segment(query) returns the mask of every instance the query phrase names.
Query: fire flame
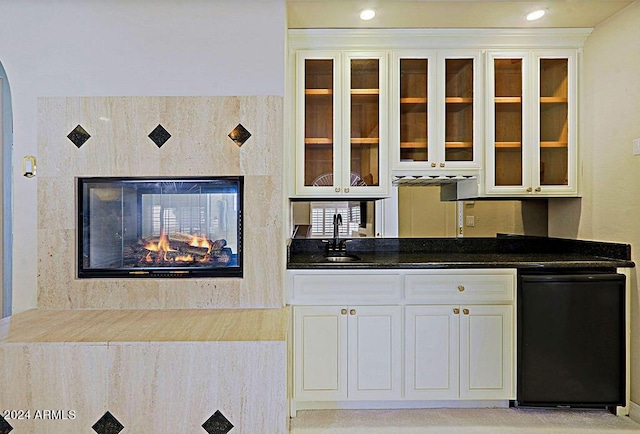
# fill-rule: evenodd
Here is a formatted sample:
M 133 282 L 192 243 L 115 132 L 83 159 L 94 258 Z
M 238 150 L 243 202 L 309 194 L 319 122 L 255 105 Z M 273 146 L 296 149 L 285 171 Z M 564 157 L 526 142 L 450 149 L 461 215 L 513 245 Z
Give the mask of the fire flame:
M 150 242 L 145 245 L 145 249 L 149 250 L 149 252 L 145 258 L 146 262 L 154 262 L 151 253 L 154 252 L 159 252 L 160 254 L 156 256 L 156 262 L 160 262 L 161 258 L 165 261 L 171 260 L 168 257 L 168 252 L 173 252 L 178 251 L 172 248 L 171 247 L 169 239 L 165 233 L 161 233 L 159 241 L 156 243 Z
M 209 241 L 205 236 L 191 235 L 191 239 L 188 242 L 189 246 L 202 249 L 207 249 L 206 255 L 197 258 L 193 255 L 189 253 L 185 253 L 172 247 L 169 238 L 166 233 L 161 233 L 159 240 L 156 242 L 148 242 L 143 246 L 148 252 L 141 262 L 151 263 L 172 262 L 192 262 L 196 260 L 199 262 L 209 262 L 211 259 L 210 253 L 213 247 Z M 169 252 L 181 252 L 177 254 L 169 254 Z
M 211 252 L 211 246 L 206 237 L 200 237 L 196 235 L 192 235 L 192 239 L 189 245 L 193 247 L 206 248 L 208 249 L 207 253 Z

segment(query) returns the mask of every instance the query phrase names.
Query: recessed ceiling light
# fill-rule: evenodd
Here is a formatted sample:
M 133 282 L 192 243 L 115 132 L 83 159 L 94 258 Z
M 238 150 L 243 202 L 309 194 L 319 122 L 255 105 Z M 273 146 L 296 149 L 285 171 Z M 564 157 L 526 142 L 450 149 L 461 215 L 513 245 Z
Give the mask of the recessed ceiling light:
M 365 9 L 360 12 L 360 19 L 365 21 L 370 20 L 374 18 L 376 14 L 376 11 L 373 9 Z
M 541 10 L 537 10 L 529 13 L 529 14 L 526 15 L 526 19 L 529 21 L 532 21 L 537 20 L 541 18 L 546 14 L 546 10 L 542 9 Z

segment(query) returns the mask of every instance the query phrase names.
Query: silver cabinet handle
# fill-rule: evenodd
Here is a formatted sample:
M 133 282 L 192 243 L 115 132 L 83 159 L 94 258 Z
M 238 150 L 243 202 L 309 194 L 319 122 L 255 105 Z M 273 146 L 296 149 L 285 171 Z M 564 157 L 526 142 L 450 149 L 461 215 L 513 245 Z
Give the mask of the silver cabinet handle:
M 342 315 L 346 315 L 347 313 L 347 309 L 341 309 L 341 313 Z

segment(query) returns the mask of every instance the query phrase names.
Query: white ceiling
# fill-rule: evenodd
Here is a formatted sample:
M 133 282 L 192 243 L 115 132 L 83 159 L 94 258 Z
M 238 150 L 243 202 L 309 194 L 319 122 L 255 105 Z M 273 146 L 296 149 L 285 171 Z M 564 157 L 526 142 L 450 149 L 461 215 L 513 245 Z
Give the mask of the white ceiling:
M 620 11 L 633 2 L 632 0 L 542 0 L 538 1 L 500 0 L 489 1 L 481 0 L 452 0 L 446 1 L 418 0 L 287 0 L 288 28 L 531 28 L 535 27 L 576 28 L 589 28 L 594 27 Z M 359 11 L 367 6 L 377 10 L 377 15 L 372 21 L 364 22 L 358 19 Z M 530 11 L 542 8 L 547 9 L 547 15 L 538 21 L 529 22 L 523 17 Z

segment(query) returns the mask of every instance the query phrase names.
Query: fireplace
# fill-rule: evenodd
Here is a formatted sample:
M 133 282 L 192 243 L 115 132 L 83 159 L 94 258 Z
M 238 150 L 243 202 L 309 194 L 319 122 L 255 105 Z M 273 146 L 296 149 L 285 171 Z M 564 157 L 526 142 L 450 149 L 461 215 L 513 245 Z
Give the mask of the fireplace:
M 242 235 L 243 177 L 223 176 L 219 177 L 121 178 L 77 178 L 78 240 L 78 278 L 137 278 L 242 277 Z

